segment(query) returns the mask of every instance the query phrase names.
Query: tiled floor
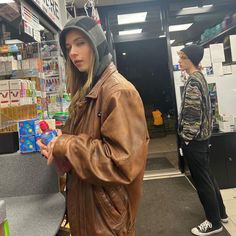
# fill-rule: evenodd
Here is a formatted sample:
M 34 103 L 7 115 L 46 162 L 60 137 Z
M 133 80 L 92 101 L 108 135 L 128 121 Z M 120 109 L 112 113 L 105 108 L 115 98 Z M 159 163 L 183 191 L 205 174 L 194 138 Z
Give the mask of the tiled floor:
M 150 158 L 155 153 L 162 155 L 165 153 L 165 156 L 168 157 L 168 153 L 170 153 L 172 158 L 168 158 L 171 163 L 174 159 L 176 162 L 177 158 L 177 153 L 175 156 L 174 153 L 178 151 L 177 150 L 176 135 L 172 134 L 161 138 L 153 139 L 150 140 L 149 149 L 149 154 Z M 231 235 L 232 236 L 236 236 L 236 188 L 232 188 L 234 189 L 225 189 L 221 190 L 222 196 L 226 207 L 227 213 L 229 217 L 229 222 L 225 224 L 224 225 L 227 230 Z M 148 177 L 146 175 L 146 178 L 154 178 L 155 177 L 157 173 L 155 172 L 153 176 L 151 175 Z M 163 173 L 159 173 L 158 178 L 162 177 L 162 174 L 165 178 L 166 177 Z
M 169 134 L 163 137 L 155 138 L 154 138 L 150 140 L 149 147 L 149 153 L 148 157 L 150 158 L 154 158 L 163 157 L 167 158 L 169 161 L 174 167 L 172 170 L 165 170 L 168 172 L 168 171 L 173 172 L 179 172 L 178 161 L 177 145 L 176 136 L 175 134 Z M 164 170 L 160 170 L 158 171 L 153 171 L 157 174 L 162 174 L 163 171 L 166 171 Z
M 149 152 L 150 154 L 154 153 L 158 153 L 162 152 L 162 153 L 166 152 L 170 152 L 175 151 L 177 150 L 177 146 L 176 135 L 174 134 L 169 134 L 164 137 L 156 138 L 151 139 L 149 145 Z
M 225 224 L 224 225 L 227 230 L 231 235 L 232 236 L 236 236 L 236 188 L 231 188 L 233 189 L 225 189 L 221 190 L 222 195 L 226 209 L 227 213 L 229 217 L 229 222 Z

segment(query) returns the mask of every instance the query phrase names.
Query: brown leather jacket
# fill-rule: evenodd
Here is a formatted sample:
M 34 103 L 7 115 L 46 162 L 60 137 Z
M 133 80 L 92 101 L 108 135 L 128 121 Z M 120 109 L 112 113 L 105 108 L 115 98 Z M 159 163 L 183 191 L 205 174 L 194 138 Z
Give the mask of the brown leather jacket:
M 73 134 L 64 134 L 58 138 L 53 150 L 53 155 L 62 158 L 67 158 L 74 168 L 68 173 L 67 186 L 67 210 L 72 236 L 135 236 L 135 231 L 134 227 L 139 203 L 142 192 L 143 178 L 148 148 L 148 143 L 149 139 L 147 129 L 145 116 L 142 102 L 140 97 L 134 86 L 119 74 L 112 62 L 104 72 L 99 80 L 86 97 L 86 101 L 82 102 L 79 106 L 78 123 Z

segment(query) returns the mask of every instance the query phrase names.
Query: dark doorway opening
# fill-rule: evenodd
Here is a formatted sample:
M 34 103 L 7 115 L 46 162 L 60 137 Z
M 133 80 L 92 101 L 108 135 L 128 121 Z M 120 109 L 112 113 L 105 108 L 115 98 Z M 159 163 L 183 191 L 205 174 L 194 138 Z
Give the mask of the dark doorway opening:
M 174 101 L 172 84 L 168 64 L 168 54 L 166 38 L 159 38 L 157 39 L 152 39 L 128 42 L 117 43 L 116 47 L 117 65 L 120 72 L 122 74 L 133 84 L 139 92 L 143 101 L 145 109 L 149 132 L 152 139 L 153 138 L 163 136 L 169 133 L 175 133 Z M 154 125 L 153 116 L 152 112 L 157 109 L 161 111 L 163 120 L 163 125 Z
M 168 64 L 168 54 L 166 38 L 158 38 L 154 39 L 150 39 L 137 41 L 117 43 L 115 44 L 117 60 L 117 66 L 120 73 L 134 85 L 140 94 L 144 104 L 148 128 L 151 139 L 149 147 L 149 160 L 158 162 L 160 158 L 164 158 L 171 163 L 174 168 L 169 168 L 161 170 L 157 168 L 153 168 L 156 170 L 150 170 L 147 165 L 146 174 L 154 174 L 173 173 L 178 172 L 176 129 L 176 121 L 174 103 L 174 93 L 170 74 Z M 153 114 L 153 112 L 158 109 L 162 114 L 163 125 L 155 125 Z

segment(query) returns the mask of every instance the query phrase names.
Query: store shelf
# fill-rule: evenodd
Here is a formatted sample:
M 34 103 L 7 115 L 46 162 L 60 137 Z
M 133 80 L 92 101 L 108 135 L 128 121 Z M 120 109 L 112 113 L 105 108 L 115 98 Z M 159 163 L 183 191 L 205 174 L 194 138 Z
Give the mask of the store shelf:
M 59 56 L 51 56 L 47 57 L 43 57 L 42 60 L 47 60 L 56 59 L 57 61 L 58 57 Z
M 50 75 L 49 73 L 49 75 L 45 74 L 45 78 L 50 77 L 58 77 L 60 75 L 58 74 L 54 74 Z
M 224 36 L 228 34 L 234 30 L 236 29 L 236 24 L 233 25 L 220 33 L 217 35 L 205 41 L 201 42 L 200 43 L 201 46 L 205 46 L 211 43 L 217 42 L 217 41 L 219 38 Z
M 47 95 L 52 94 L 59 94 L 59 92 L 57 91 L 46 91 L 46 94 L 49 94 Z

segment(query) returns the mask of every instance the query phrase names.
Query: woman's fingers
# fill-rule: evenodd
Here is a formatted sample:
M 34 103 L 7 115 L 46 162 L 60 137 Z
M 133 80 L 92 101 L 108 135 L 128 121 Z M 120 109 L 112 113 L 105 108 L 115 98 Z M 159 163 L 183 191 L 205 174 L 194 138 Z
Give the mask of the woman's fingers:
M 62 135 L 62 131 L 59 129 L 55 130 L 57 131 L 57 135 L 58 137 Z
M 41 154 L 46 158 L 48 159 L 49 155 L 48 151 L 44 149 L 42 151 L 41 149 Z
M 39 138 L 37 141 L 37 143 L 40 147 L 42 149 L 47 149 L 47 146 L 44 144 L 42 142 Z
M 49 155 L 47 162 L 47 165 L 51 165 L 52 164 L 54 160 L 54 156 L 53 155 Z

